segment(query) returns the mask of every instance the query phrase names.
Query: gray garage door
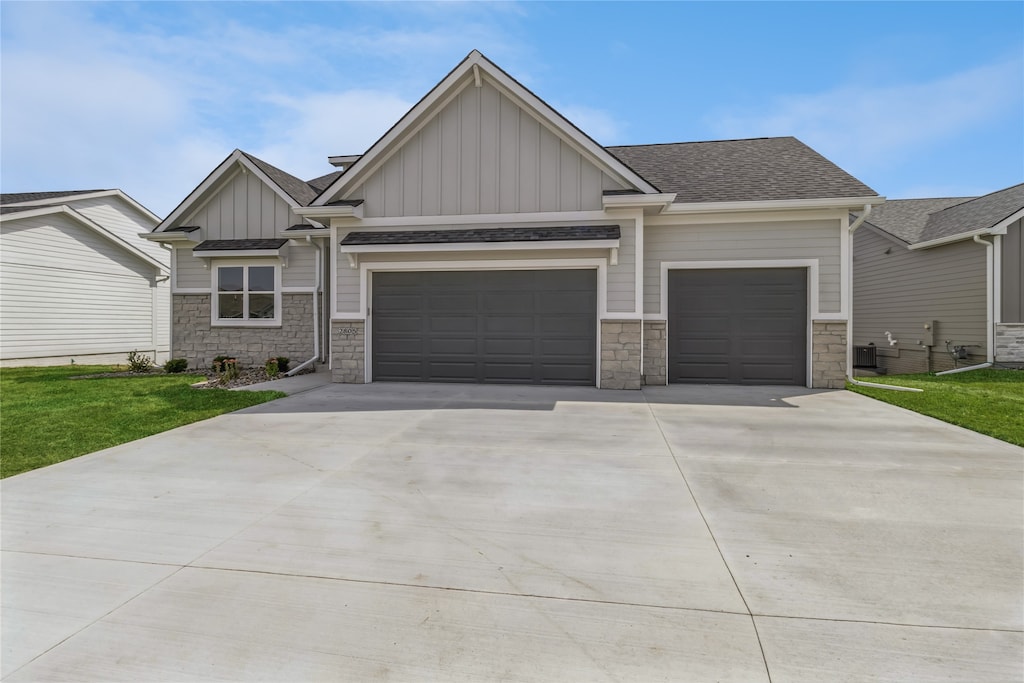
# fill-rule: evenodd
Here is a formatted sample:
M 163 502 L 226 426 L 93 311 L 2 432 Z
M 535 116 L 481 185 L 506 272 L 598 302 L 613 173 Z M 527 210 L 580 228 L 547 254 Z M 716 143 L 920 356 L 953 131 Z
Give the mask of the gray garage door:
M 459 271 L 374 273 L 372 284 L 372 371 L 374 380 L 595 385 L 596 351 L 596 270 L 557 270 L 553 271 Z
M 763 269 L 670 270 L 668 284 L 668 354 L 670 383 L 781 384 L 804 385 L 806 381 L 807 335 L 806 268 Z

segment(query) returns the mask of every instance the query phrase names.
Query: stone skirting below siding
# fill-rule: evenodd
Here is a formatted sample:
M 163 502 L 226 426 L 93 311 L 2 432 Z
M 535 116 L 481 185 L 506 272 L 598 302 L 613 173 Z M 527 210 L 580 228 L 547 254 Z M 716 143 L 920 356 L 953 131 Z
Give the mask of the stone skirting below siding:
M 331 328 L 332 350 L 332 381 L 340 383 L 353 383 L 360 384 L 365 383 L 365 321 L 361 320 L 345 321 L 334 320 Z
M 1024 323 L 1000 323 L 995 326 L 994 357 L 996 362 L 1015 364 L 1024 364 Z
M 190 368 L 208 368 L 216 355 L 232 355 L 244 366 L 261 365 L 271 356 L 284 356 L 290 359 L 293 367 L 313 356 L 313 306 L 311 294 L 292 294 L 282 293 L 282 323 L 280 327 L 215 327 L 211 325 L 210 294 L 175 294 L 172 298 L 172 356 L 187 358 Z
M 641 321 L 601 321 L 601 371 L 600 386 L 604 389 L 641 389 Z
M 812 387 L 838 389 L 845 388 L 847 353 L 847 325 L 845 321 L 814 321 L 812 328 Z
M 663 321 L 648 321 L 643 323 L 644 329 L 644 385 L 667 385 L 667 323 Z

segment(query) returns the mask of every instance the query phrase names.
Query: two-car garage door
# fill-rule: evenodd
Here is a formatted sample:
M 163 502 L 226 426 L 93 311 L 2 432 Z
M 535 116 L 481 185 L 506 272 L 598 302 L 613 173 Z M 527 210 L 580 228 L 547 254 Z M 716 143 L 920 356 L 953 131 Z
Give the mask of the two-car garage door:
M 371 305 L 372 335 L 372 370 L 373 380 L 594 385 L 596 381 L 597 282 L 594 269 L 548 270 L 374 272 Z

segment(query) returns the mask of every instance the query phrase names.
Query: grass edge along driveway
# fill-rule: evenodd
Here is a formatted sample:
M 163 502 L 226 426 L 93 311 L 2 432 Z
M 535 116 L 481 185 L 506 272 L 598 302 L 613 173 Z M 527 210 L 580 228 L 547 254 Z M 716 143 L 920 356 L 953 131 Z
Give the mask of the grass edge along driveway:
M 871 388 L 848 384 L 848 390 L 926 415 L 1020 446 L 1024 446 L 1024 370 L 985 369 L 943 376 L 917 374 L 856 378 L 860 381 L 911 387 L 923 389 L 923 394 Z
M 206 378 L 189 374 L 158 375 L 112 378 L 70 379 L 75 376 L 110 371 L 108 366 L 74 366 L 6 368 L 0 370 L 0 477 L 7 477 L 236 410 L 285 396 L 276 390 L 261 392 L 193 389 L 188 385 Z

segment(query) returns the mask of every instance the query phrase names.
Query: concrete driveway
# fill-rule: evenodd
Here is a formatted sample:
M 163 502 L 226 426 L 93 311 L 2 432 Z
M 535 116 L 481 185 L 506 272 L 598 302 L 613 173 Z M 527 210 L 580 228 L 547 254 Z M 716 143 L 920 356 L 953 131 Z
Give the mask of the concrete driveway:
M 622 393 L 585 389 L 373 384 L 333 385 L 11 478 L 2 483 L 3 674 L 6 680 L 235 680 L 838 681 L 1020 681 L 1022 677 L 1023 450 L 853 394 L 799 389 L 674 387 Z

